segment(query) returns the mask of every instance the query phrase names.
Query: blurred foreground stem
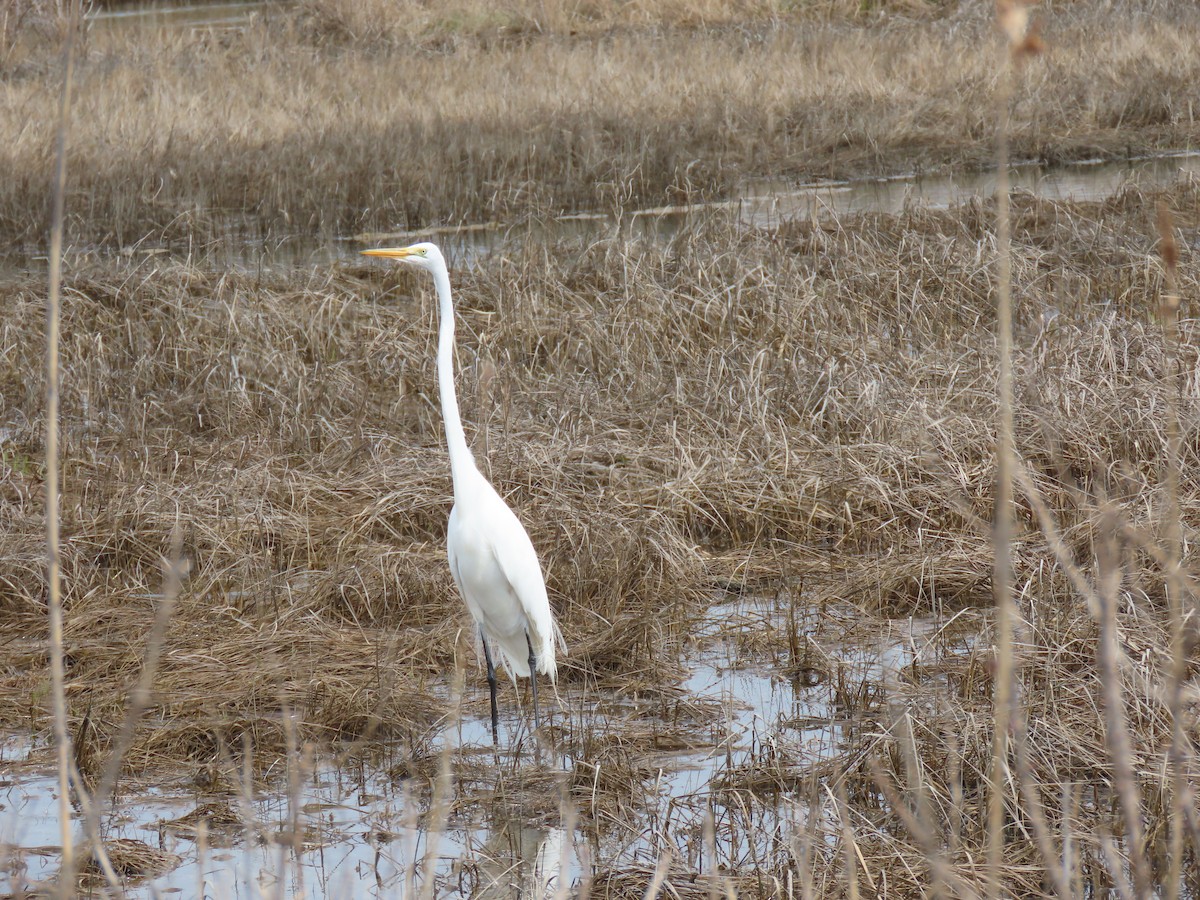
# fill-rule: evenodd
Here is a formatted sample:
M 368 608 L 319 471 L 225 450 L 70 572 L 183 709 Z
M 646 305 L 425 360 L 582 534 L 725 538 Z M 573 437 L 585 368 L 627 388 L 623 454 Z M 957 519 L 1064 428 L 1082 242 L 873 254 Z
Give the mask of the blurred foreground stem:
M 59 372 L 58 361 L 61 296 L 61 272 L 64 220 L 66 153 L 74 58 L 74 42 L 77 20 L 77 3 L 72 3 L 64 36 L 63 67 L 64 73 L 60 97 L 49 255 L 49 279 L 46 310 L 46 418 L 45 459 L 47 578 L 51 672 L 54 714 L 54 732 L 57 751 L 59 820 L 62 856 L 57 893 L 63 897 L 71 896 L 75 869 L 70 813 L 69 773 L 71 762 L 70 742 L 68 733 L 63 652 L 63 620 L 60 575 L 60 500 L 58 430 L 59 418 Z
M 997 467 L 993 536 L 994 552 L 993 588 L 996 607 L 996 638 L 993 701 L 994 724 L 987 821 L 987 897 L 994 898 L 1000 896 L 1000 875 L 1003 863 L 1005 792 L 1008 781 L 1008 746 L 1013 698 L 1013 580 L 1011 558 L 1014 448 L 1012 394 L 1012 334 L 1008 148 L 1013 61 L 1010 45 L 1001 65 L 997 89 L 997 169 L 995 193 L 997 223 L 996 238 L 996 283 L 998 378 Z M 998 9 L 1003 17 L 1004 6 Z

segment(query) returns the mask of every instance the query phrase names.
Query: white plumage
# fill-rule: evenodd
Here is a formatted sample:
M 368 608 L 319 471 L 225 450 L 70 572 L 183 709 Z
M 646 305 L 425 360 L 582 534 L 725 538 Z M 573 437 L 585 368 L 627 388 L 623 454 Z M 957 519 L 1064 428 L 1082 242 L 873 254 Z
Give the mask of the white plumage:
M 479 628 L 488 666 L 494 741 L 497 735 L 496 685 L 488 642 L 500 650 L 500 659 L 511 677 L 531 677 L 536 724 L 537 716 L 536 678 L 530 666 L 556 680 L 556 644 L 566 650 L 549 605 L 540 563 L 530 538 L 517 517 L 476 466 L 465 439 L 453 383 L 454 316 L 448 272 L 442 252 L 430 242 L 403 248 L 368 250 L 365 255 L 395 259 L 432 273 L 439 300 L 438 382 L 451 467 L 455 502 L 449 518 L 447 545 L 449 565 L 458 589 Z
M 457 502 L 450 515 L 447 542 L 450 568 L 467 606 L 487 637 L 500 649 L 503 663 L 513 676 L 530 677 L 528 636 L 538 671 L 549 676 L 552 681 L 556 678 L 555 638 L 556 632 L 538 559 L 530 538 L 513 512 L 481 474 L 476 471 L 469 477 L 476 485 L 469 489 L 474 496 L 468 504 Z

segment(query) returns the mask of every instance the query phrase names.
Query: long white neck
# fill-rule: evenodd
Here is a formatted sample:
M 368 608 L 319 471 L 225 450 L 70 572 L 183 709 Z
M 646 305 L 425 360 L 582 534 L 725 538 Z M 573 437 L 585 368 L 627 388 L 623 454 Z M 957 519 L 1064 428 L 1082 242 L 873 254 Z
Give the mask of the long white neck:
M 456 494 L 465 487 L 465 480 L 477 470 L 465 437 L 455 391 L 453 364 L 455 322 L 448 271 L 443 267 L 433 272 L 439 303 L 439 344 L 437 358 L 437 369 L 440 399 L 452 475 Z

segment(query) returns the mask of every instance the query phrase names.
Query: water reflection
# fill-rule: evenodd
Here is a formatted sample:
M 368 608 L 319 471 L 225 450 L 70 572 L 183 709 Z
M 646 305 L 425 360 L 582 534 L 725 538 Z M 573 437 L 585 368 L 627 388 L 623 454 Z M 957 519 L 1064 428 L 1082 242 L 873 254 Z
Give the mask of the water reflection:
M 561 827 L 533 827 L 510 821 L 492 833 L 481 855 L 482 861 L 479 867 L 480 881 L 470 895 L 488 900 L 545 900 L 571 887 L 570 871 L 573 854 L 566 830 Z
M 413 889 L 430 883 L 437 896 L 477 896 L 500 900 L 540 900 L 579 880 L 571 843 L 563 827 L 540 827 L 509 820 L 474 822 L 433 835 L 421 829 L 406 811 L 417 798 L 399 796 L 391 786 L 375 783 L 376 793 L 364 793 L 330 772 L 320 774 L 304 791 L 299 843 L 291 832 L 292 814 L 285 796 L 266 795 L 251 802 L 251 827 L 216 825 L 199 830 L 188 813 L 196 808 L 196 798 L 153 789 L 142 791 L 136 802 L 124 802 L 104 829 L 109 847 L 142 848 L 142 855 L 173 859 L 178 863 L 171 871 L 131 881 L 126 896 L 136 898 L 166 895 L 233 897 L 267 894 L 283 897 L 411 896 Z M 0 792 L 4 813 L 0 836 L 0 896 L 21 896 L 51 884 L 57 872 L 59 851 L 55 778 L 46 772 L 10 780 Z M 403 827 L 407 817 L 415 827 Z

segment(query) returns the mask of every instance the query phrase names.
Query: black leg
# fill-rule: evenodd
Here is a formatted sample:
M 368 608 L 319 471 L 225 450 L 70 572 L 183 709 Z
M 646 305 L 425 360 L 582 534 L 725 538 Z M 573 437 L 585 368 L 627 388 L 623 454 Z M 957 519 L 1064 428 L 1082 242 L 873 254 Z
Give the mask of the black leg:
M 487 640 L 481 630 L 480 635 L 483 647 L 487 669 L 487 676 L 490 694 L 491 722 L 494 746 L 498 744 L 498 718 L 497 695 L 497 684 L 493 660 Z
M 529 652 L 529 657 L 528 661 L 529 665 L 535 727 L 535 731 L 539 729 L 539 721 L 536 678 L 536 659 L 530 638 L 527 631 L 526 635 Z

